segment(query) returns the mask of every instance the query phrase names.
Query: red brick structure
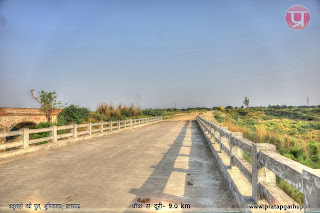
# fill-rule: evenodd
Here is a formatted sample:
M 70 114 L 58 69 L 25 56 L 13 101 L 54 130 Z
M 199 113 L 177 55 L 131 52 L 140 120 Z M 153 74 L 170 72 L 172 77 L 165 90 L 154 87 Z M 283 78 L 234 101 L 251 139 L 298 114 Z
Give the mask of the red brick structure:
M 41 122 L 45 122 L 48 120 L 47 119 L 44 112 L 40 109 L 36 108 L 14 108 L 0 107 L 0 132 L 5 132 L 9 131 L 13 128 L 15 127 L 19 129 L 23 127 L 28 127 L 33 126 L 40 123 Z M 57 117 L 57 115 L 63 110 L 59 109 L 54 112 L 52 117 L 52 121 L 56 121 Z

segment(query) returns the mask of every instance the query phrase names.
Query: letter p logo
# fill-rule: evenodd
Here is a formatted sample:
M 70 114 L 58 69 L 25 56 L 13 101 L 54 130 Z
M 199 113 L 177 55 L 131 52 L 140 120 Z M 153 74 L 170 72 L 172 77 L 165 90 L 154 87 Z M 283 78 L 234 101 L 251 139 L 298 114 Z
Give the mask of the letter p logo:
M 293 5 L 295 6 L 291 6 L 287 11 L 285 17 L 287 23 L 289 27 L 295 30 L 301 30 L 305 28 L 309 23 L 310 21 L 311 15 L 307 8 L 301 5 Z

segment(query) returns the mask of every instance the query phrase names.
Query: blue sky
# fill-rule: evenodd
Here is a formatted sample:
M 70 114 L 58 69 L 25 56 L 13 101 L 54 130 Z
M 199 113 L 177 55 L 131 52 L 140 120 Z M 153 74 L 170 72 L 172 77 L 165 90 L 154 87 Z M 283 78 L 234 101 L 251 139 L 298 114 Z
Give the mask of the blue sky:
M 141 106 L 146 107 L 186 107 L 205 106 L 209 107 L 230 105 L 241 106 L 244 97 L 248 95 L 251 105 L 264 105 L 272 104 L 301 105 L 305 104 L 308 95 L 312 105 L 320 105 L 320 61 L 320 2 L 316 0 L 248 1 L 229 0 L 225 1 L 181 0 L 133 0 L 127 1 L 63 0 L 28 0 L 24 1 L 12 0 L 0 0 L 0 106 L 11 107 L 39 107 L 38 103 L 32 98 L 30 90 L 56 91 L 60 100 L 65 103 L 88 107 L 93 110 L 99 102 L 130 104 L 137 101 L 139 95 L 142 99 Z M 311 22 L 304 30 L 296 31 L 288 27 L 284 19 L 286 10 L 295 3 L 306 6 L 311 14 Z

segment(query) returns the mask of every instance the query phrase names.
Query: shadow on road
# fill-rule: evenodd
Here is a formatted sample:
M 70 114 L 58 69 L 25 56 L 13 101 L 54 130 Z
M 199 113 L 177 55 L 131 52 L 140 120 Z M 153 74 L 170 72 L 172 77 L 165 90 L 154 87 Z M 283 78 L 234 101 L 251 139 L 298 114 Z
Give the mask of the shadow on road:
M 151 167 L 155 169 L 149 177 L 139 189 L 131 188 L 130 193 L 137 195 L 128 208 L 126 212 L 134 210 L 146 210 L 146 204 L 150 203 L 150 210 L 156 210 L 155 205 L 160 208 L 159 202 L 161 202 L 163 210 L 168 210 L 171 203 L 171 209 L 189 208 L 194 211 L 196 207 L 198 212 L 202 209 L 219 212 L 218 208 L 233 208 L 237 206 L 230 193 L 226 185 L 218 167 L 207 144 L 206 144 L 197 124 L 195 120 L 185 122 L 176 138 L 169 149 L 164 155 L 160 162 L 155 166 Z

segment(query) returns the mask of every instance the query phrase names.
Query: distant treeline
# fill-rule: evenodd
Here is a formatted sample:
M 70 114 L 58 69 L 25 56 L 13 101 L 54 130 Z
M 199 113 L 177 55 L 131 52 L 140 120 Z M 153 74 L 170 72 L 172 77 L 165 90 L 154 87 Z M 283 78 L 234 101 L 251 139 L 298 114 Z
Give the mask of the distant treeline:
M 261 106 L 255 106 L 249 107 L 247 108 L 256 109 L 260 109 L 258 108 L 265 109 L 295 109 L 312 108 L 320 108 L 320 105 L 308 106 L 305 105 L 301 106 L 295 106 L 279 105 L 268 105 L 267 107 Z M 227 106 L 226 105 L 225 109 L 233 109 L 244 108 L 244 106 L 239 107 Z M 211 109 L 216 110 L 220 108 L 225 108 L 223 107 L 214 107 Z M 208 107 L 207 109 L 209 109 Z
M 199 112 L 203 111 L 222 110 L 237 110 L 238 113 L 245 116 L 248 112 L 248 110 L 263 111 L 266 115 L 285 116 L 289 116 L 306 120 L 315 120 L 319 121 L 320 106 L 290 106 L 270 105 L 267 107 L 250 107 L 245 109 L 244 107 L 235 107 L 229 106 L 225 107 L 202 107 L 184 108 L 180 109 L 176 108 L 149 108 L 143 109 L 132 104 L 128 106 L 120 104 L 116 106 L 112 104 L 100 103 L 95 111 L 91 111 L 87 108 L 73 105 L 68 105 L 70 106 L 64 108 L 58 117 L 57 125 L 68 125 L 73 123 L 78 124 L 89 122 L 110 121 L 144 117 L 153 116 L 162 116 L 171 117 L 177 114 L 182 113 L 187 113 L 196 111 Z

